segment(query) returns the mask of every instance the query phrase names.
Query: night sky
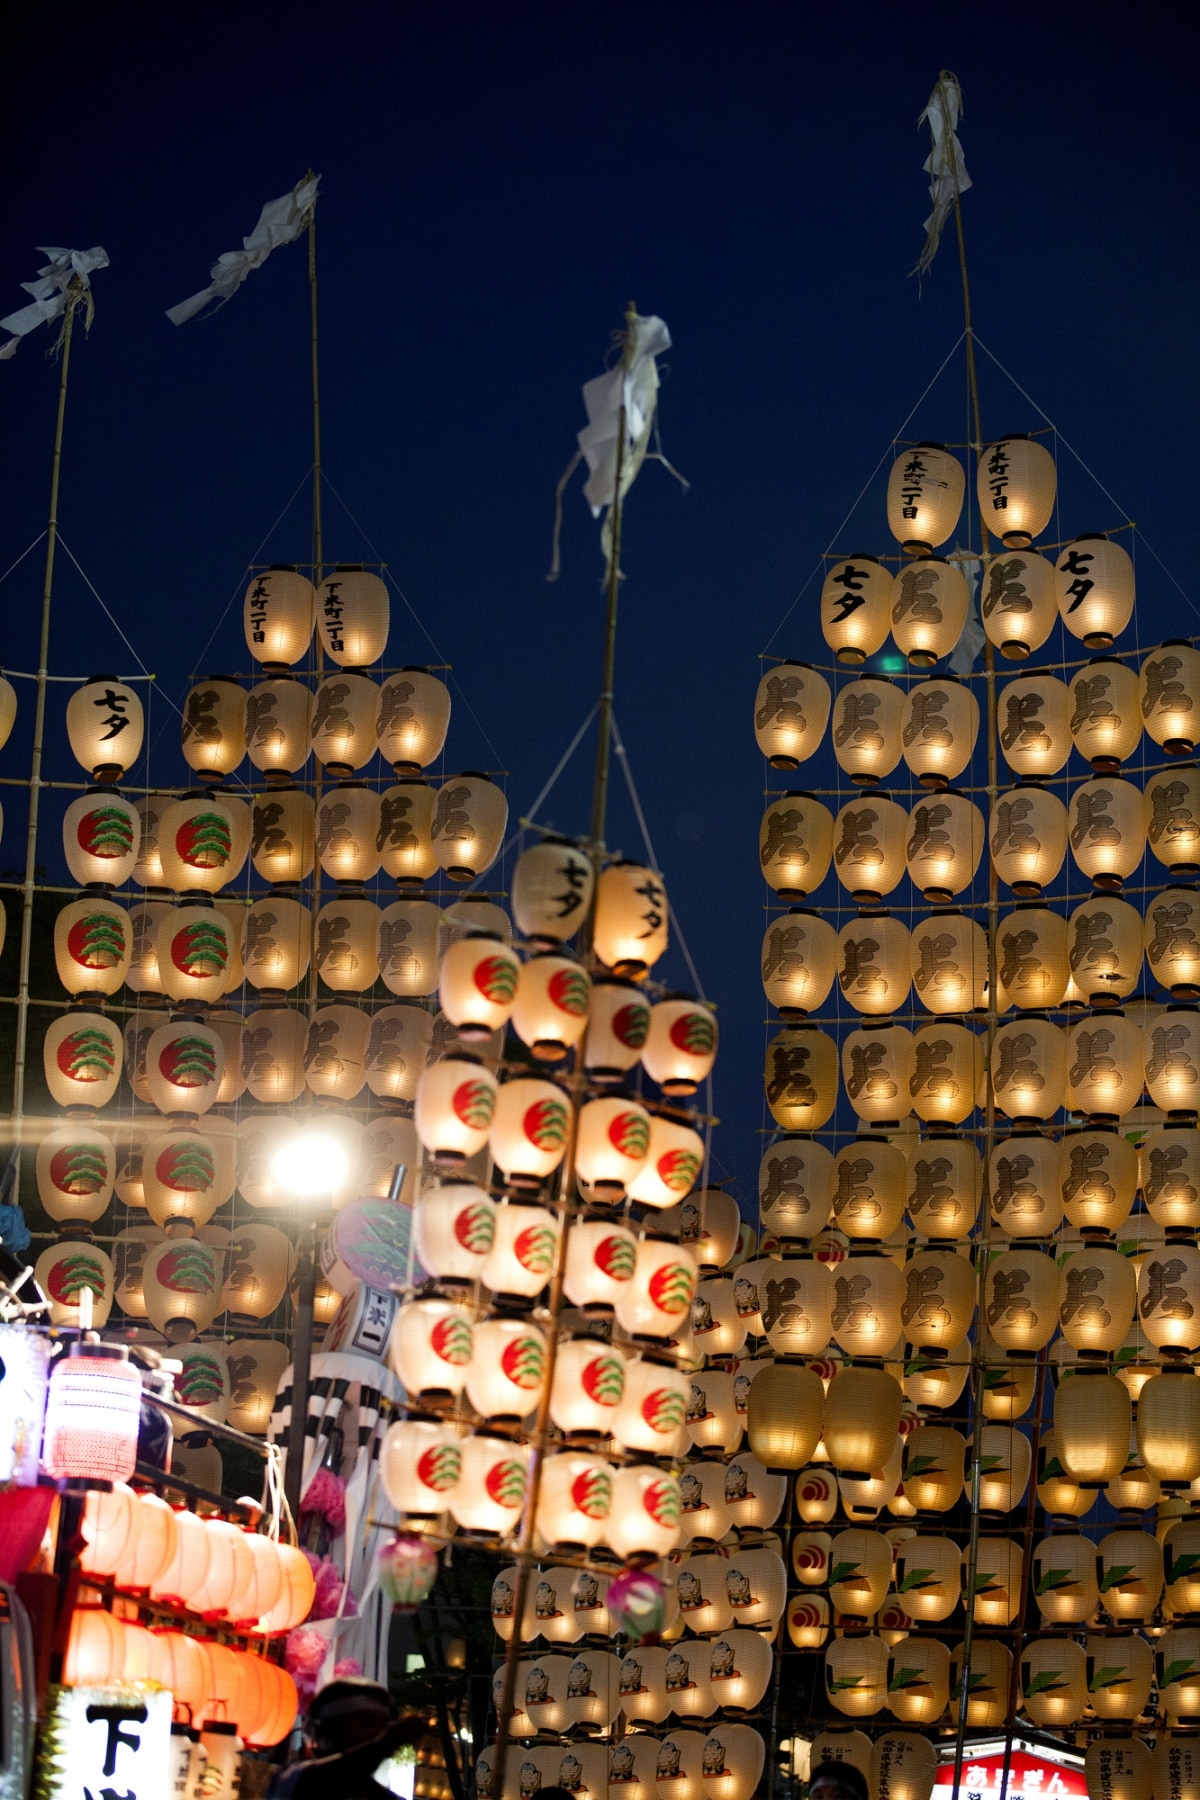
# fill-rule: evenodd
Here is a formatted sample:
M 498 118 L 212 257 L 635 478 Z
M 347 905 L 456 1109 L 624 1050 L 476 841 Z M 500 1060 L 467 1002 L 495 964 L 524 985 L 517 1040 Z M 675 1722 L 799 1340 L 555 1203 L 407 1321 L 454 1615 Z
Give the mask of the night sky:
M 164 692 L 179 699 L 192 673 L 246 667 L 240 603 L 248 561 L 309 558 L 308 300 L 303 247 L 282 248 L 217 316 L 176 329 L 163 316 L 310 166 L 323 175 L 318 221 L 326 474 L 370 540 L 326 489 L 327 560 L 385 559 L 413 609 L 393 601 L 390 660 L 453 662 L 456 706 L 446 767 L 506 768 L 513 816 L 525 812 L 595 699 L 603 618 L 597 533 L 575 483 L 566 500 L 562 580 L 546 585 L 554 488 L 584 420 L 579 386 L 598 372 L 627 299 L 666 318 L 672 334 L 660 408 L 663 449 L 691 486 L 648 464 L 627 506 L 617 711 L 673 902 L 725 1034 L 716 1078 L 717 1164 L 750 1200 L 763 1123 L 758 945 L 765 917 L 755 849 L 763 780 L 750 722 L 759 656 L 827 547 L 888 550 L 881 495 L 892 441 L 962 330 L 958 270 L 948 241 L 922 291 L 908 275 L 922 244 L 927 138 L 915 124 L 941 66 L 956 70 L 965 92 L 966 220 L 978 334 L 1096 472 L 1114 507 L 1059 445 L 1063 516 L 1071 532 L 1137 519 L 1141 641 L 1194 629 L 1192 610 L 1146 547 L 1190 590 L 1195 538 L 1196 284 L 1193 40 L 1127 7 L 654 6 L 635 11 L 562 5 L 351 4 L 25 9 L 9 23 L 1 113 L 6 168 L 0 311 L 16 310 L 43 243 L 107 248 L 113 266 L 95 276 L 96 324 L 73 363 L 61 510 L 62 534 Z M 0 369 L 5 419 L 0 571 L 44 528 L 56 373 L 43 330 Z M 63 675 L 132 670 L 132 659 L 64 554 L 56 590 L 51 668 Z M 41 547 L 4 582 L 2 663 L 35 667 Z M 961 441 L 968 434 L 961 349 L 903 435 Z M 983 356 L 984 433 L 1034 429 L 1044 422 Z M 541 814 L 561 829 L 586 830 L 590 743 Z M 184 782 L 175 717 L 155 701 L 153 779 Z M 814 582 L 771 647 L 802 656 L 818 650 Z M 0 768 L 25 772 L 32 690 L 20 683 L 23 712 Z M 641 853 L 631 807 L 616 791 L 609 845 Z M 6 866 L 22 860 L 21 799 L 6 788 Z M 841 536 L 837 528 L 881 457 L 885 470 Z M 75 773 L 60 733 L 48 772 Z M 686 979 L 676 950 L 660 972 Z

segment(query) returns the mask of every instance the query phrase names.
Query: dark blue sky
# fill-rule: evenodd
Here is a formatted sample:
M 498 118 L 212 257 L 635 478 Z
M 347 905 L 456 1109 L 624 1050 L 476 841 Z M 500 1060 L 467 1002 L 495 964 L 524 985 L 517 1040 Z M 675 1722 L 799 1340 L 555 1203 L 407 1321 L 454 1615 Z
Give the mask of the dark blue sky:
M 562 581 L 546 586 L 553 488 L 583 421 L 579 385 L 596 372 L 627 298 L 667 319 L 675 341 L 660 406 L 664 448 L 692 488 L 648 466 L 628 506 L 617 707 L 674 903 L 725 1030 L 717 1090 L 719 1160 L 750 1188 L 761 1120 L 761 888 L 754 851 L 763 780 L 749 721 L 760 651 L 961 328 L 958 275 L 948 243 L 921 293 L 909 278 L 927 206 L 917 119 L 940 66 L 955 68 L 965 91 L 966 218 L 979 334 L 1061 428 L 1186 586 L 1195 555 L 1196 266 L 1193 35 L 1116 6 L 948 8 L 660 5 L 634 12 L 567 5 L 27 9 L 10 29 L 0 115 L 7 149 L 0 302 L 15 309 L 41 242 L 107 247 L 113 266 L 96 277 L 96 323 L 74 366 L 61 513 L 64 535 L 145 661 L 178 695 L 231 593 L 239 596 L 203 667 L 242 667 L 241 572 L 310 464 L 304 251 L 282 249 L 217 317 L 176 330 L 162 316 L 311 164 L 324 175 L 319 218 L 326 471 L 399 580 L 504 761 L 513 811 L 526 809 L 595 697 L 602 617 L 596 530 L 576 489 L 567 498 Z M 43 527 L 55 378 L 41 333 L 4 366 L 3 569 Z M 65 559 L 57 595 L 52 666 L 70 673 L 130 665 L 111 628 Z M 2 587 L 5 664 L 35 663 L 40 551 Z M 1139 548 L 1143 641 L 1189 627 L 1192 614 Z M 909 436 L 966 436 L 961 353 L 910 428 Z M 1064 516 L 1073 531 L 1113 524 L 1112 508 L 1062 456 Z M 1041 423 L 984 361 L 984 426 L 992 435 Z M 450 767 L 495 765 L 462 704 L 451 727 Z M 304 494 L 262 553 L 289 561 L 309 554 Z M 545 808 L 560 828 L 586 826 L 586 765 Z M 330 494 L 325 543 L 330 561 L 370 554 Z M 844 534 L 843 548 L 887 547 L 878 492 Z M 813 588 L 775 647 L 803 655 L 814 647 Z M 435 656 L 397 605 L 390 650 L 396 661 Z M 183 779 L 173 726 L 156 751 L 155 779 Z M 609 842 L 638 850 L 630 808 L 617 801 Z M 12 804 L 3 861 L 18 862 L 19 804 Z M 19 726 L 3 770 L 20 773 L 27 739 Z

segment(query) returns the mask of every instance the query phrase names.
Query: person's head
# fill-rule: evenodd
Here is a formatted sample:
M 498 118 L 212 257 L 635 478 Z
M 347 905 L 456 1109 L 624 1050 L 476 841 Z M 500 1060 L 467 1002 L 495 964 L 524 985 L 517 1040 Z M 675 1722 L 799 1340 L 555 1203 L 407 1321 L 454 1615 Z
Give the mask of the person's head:
M 543 1787 L 538 1790 L 537 1800 L 577 1800 L 577 1796 L 560 1786 Z
M 362 1677 L 339 1677 L 322 1688 L 314 1698 L 308 1713 L 308 1729 L 321 1754 L 334 1754 L 351 1749 L 380 1735 L 393 1720 L 394 1710 L 390 1695 L 382 1685 Z
M 869 1787 L 866 1777 L 856 1766 L 847 1761 L 824 1761 L 810 1773 L 809 1800 L 869 1800 Z

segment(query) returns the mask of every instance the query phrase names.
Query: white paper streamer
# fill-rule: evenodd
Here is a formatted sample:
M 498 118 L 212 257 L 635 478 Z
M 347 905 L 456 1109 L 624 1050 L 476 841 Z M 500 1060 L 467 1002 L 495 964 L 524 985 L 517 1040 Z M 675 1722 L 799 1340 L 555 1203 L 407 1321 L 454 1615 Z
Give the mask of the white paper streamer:
M 956 131 L 963 108 L 962 94 L 957 78 L 950 71 L 942 71 L 927 106 L 918 120 L 918 128 L 928 121 L 932 139 L 932 149 L 923 166 L 930 177 L 931 216 L 925 221 L 926 240 L 914 272 L 927 273 L 934 260 L 944 226 L 952 211 L 956 192 L 960 195 L 972 186 Z
M 633 352 L 627 367 L 623 359 L 617 367 L 585 384 L 582 391 L 589 423 L 576 437 L 590 473 L 583 491 L 595 517 L 615 499 L 617 457 L 621 408 L 625 408 L 626 439 L 622 461 L 621 491 L 624 496 L 643 463 L 652 431 L 659 385 L 656 358 L 671 346 L 670 334 L 660 317 L 635 315 L 632 322 Z
M 317 196 L 319 175 L 303 180 L 288 194 L 264 206 L 254 230 L 243 240 L 243 250 L 222 254 L 210 271 L 212 279 L 207 288 L 168 310 L 166 316 L 177 326 L 195 317 L 213 300 L 219 306 L 228 301 L 252 271 L 262 266 L 272 250 L 299 237 L 306 227 Z
M 0 359 L 9 360 L 14 356 L 20 339 L 41 325 L 61 316 L 66 311 L 67 291 L 76 277 L 84 289 L 90 289 L 90 273 L 110 265 L 107 253 L 99 246 L 83 251 L 54 247 L 38 246 L 38 251 L 49 259 L 47 265 L 39 270 L 37 280 L 20 284 L 33 298 L 33 303 L 0 320 L 0 326 L 13 334 L 0 349 Z

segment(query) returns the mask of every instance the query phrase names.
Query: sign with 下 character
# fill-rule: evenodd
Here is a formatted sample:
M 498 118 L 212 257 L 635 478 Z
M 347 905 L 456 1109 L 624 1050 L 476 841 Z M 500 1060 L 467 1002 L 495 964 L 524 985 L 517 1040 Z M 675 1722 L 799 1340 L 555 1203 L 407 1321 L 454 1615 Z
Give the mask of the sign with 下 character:
M 161 1800 L 168 1792 L 173 1696 L 168 1690 L 140 1682 L 103 1686 L 53 1689 L 43 1747 L 39 1800 Z
M 980 1743 L 966 1749 L 959 1785 L 959 1800 L 1086 1800 L 1088 1791 L 1081 1757 L 1022 1742 L 1018 1737 L 1013 1743 L 1005 1778 L 1006 1753 L 1003 1740 Z M 954 1761 L 952 1748 L 938 1769 L 932 1800 L 948 1800 L 954 1786 Z

